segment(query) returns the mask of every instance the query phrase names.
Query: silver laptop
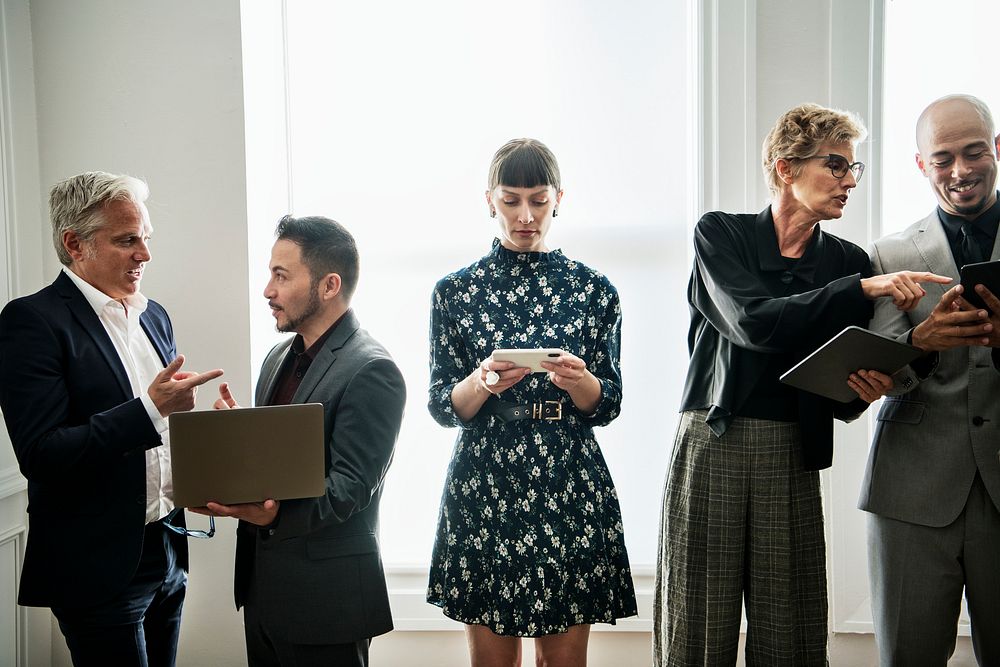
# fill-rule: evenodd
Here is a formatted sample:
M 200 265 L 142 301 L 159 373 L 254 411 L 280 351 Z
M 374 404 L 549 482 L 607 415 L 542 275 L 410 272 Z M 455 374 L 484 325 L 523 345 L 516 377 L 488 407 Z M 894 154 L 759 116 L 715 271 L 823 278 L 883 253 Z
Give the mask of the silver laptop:
M 322 403 L 289 405 L 173 413 L 169 418 L 171 461 L 175 505 L 179 507 L 202 507 L 209 501 L 229 504 L 321 496 L 325 489 L 324 424 Z

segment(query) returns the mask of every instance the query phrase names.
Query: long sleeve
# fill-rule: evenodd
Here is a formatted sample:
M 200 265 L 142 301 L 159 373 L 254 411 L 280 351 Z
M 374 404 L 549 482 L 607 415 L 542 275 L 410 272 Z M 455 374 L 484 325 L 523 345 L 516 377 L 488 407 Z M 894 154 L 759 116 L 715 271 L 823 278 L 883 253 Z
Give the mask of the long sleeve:
M 432 296 L 430 330 L 430 382 L 428 396 L 428 409 L 432 417 L 442 426 L 451 427 L 460 426 L 464 424 L 454 410 L 451 397 L 455 385 L 463 379 L 472 371 L 465 360 L 468 356 L 465 350 L 465 344 L 452 322 L 448 311 L 446 289 L 446 283 L 443 279 L 435 288 Z
M 587 368 L 601 382 L 601 398 L 593 414 L 583 418 L 594 426 L 603 426 L 609 423 L 619 415 L 622 397 L 622 381 L 620 367 L 621 329 L 621 306 L 617 290 L 608 282 L 604 282 L 602 293 L 595 300 L 595 308 L 588 317 L 588 326 L 597 328 L 597 344 Z
M 64 350 L 64 343 L 46 318 L 27 302 L 16 299 L 0 313 L 0 403 L 22 474 L 30 480 L 38 482 L 55 482 L 79 476 L 81 470 L 98 470 L 110 461 L 121 461 L 121 456 L 160 445 L 161 440 L 140 399 L 131 399 L 92 414 L 78 408 L 81 395 L 98 402 L 107 394 L 109 377 L 97 375 L 99 370 L 94 365 L 107 363 L 95 351 L 78 342 L 77 357 Z M 68 373 L 73 373 L 77 387 L 71 389 Z
M 310 534 L 332 523 L 343 523 L 366 508 L 381 485 L 390 463 L 401 423 L 405 399 L 405 383 L 396 365 L 389 358 L 378 358 L 367 362 L 354 374 L 346 388 L 333 417 L 334 425 L 328 450 L 330 458 L 325 485 L 325 493 L 320 498 L 283 502 L 275 529 L 275 538 L 280 539 Z
M 870 318 L 871 303 L 865 299 L 859 280 L 868 274 L 868 268 L 859 266 L 858 272 L 838 278 L 819 288 L 788 296 L 770 296 L 754 266 L 755 259 L 746 252 L 746 243 L 732 226 L 708 213 L 696 226 L 694 235 L 696 280 L 692 282 L 691 297 L 694 305 L 720 334 L 742 348 L 763 353 L 782 353 L 801 346 L 804 340 L 827 339 L 841 329 L 844 321 Z

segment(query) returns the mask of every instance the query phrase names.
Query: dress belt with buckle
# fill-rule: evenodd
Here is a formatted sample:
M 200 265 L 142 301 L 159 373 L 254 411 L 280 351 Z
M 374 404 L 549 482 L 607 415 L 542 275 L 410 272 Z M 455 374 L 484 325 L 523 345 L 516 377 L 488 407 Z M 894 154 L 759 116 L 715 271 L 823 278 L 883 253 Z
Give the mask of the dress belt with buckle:
M 487 405 L 490 413 L 499 417 L 502 421 L 507 422 L 525 419 L 531 419 L 552 421 L 561 420 L 563 415 L 563 405 L 561 401 L 550 400 L 533 403 L 518 405 L 497 400 L 487 401 Z

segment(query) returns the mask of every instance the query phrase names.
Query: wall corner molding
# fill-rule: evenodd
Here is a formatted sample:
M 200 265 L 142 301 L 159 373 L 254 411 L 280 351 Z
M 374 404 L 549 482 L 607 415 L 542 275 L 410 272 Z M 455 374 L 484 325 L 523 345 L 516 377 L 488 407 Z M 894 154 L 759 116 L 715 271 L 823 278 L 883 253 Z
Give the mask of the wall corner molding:
M 15 494 L 25 491 L 27 487 L 26 479 L 21 475 L 17 466 L 9 466 L 0 470 L 0 501 Z

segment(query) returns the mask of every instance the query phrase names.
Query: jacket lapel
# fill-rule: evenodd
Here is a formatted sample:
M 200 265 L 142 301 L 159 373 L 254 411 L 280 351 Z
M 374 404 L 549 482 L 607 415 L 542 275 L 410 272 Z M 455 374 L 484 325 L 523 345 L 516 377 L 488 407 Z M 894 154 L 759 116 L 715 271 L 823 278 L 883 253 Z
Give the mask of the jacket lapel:
M 143 330 L 155 349 L 164 367 L 173 359 L 167 359 L 170 352 L 170 346 L 169 341 L 165 340 L 159 328 L 153 326 L 152 319 L 147 310 L 140 315 L 140 325 Z
M 122 391 L 128 398 L 132 398 L 132 389 L 125 369 L 111 340 L 94 310 L 80 291 L 64 273 L 60 273 L 54 284 L 57 291 L 66 300 L 66 304 L 72 315 L 94 342 L 114 374 Z
M 292 403 L 306 403 L 317 386 L 333 365 L 337 358 L 338 352 L 360 327 L 353 310 L 348 310 L 327 339 L 322 349 L 310 365 L 292 399 Z
M 265 405 L 272 394 L 278 379 L 279 371 L 283 366 L 290 349 L 294 337 L 290 337 L 276 346 L 266 359 L 257 382 L 257 389 L 255 395 L 254 405 L 259 406 Z
M 918 252 L 930 271 L 936 274 L 951 277 L 954 281 L 958 281 L 959 271 L 951 251 L 951 247 L 935 209 L 920 225 L 917 232 L 913 238 L 913 242 Z M 932 283 L 924 283 L 923 287 L 929 291 L 936 291 L 939 298 L 951 286 Z

